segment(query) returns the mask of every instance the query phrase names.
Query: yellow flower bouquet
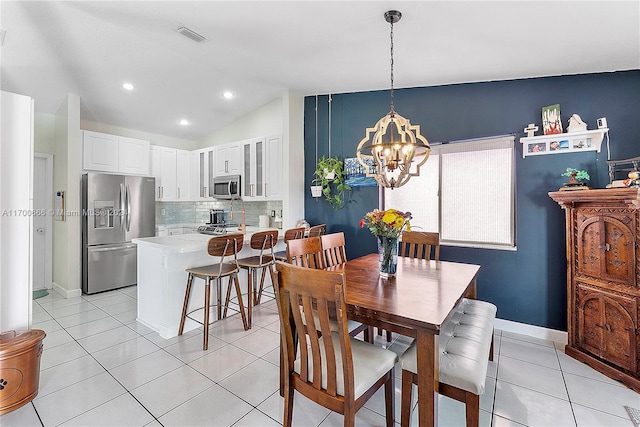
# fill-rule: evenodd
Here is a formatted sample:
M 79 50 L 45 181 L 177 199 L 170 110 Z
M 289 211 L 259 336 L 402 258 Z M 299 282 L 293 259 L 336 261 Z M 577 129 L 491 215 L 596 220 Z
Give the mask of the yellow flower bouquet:
M 368 212 L 363 219 L 360 220 L 360 228 L 364 228 L 366 226 L 375 236 L 393 237 L 398 238 L 403 231 L 411 231 L 410 220 L 412 217 L 410 212 L 403 212 L 396 209 L 389 209 L 382 211 L 375 208 L 372 212 Z
M 410 212 L 404 212 L 394 209 L 389 209 L 382 211 L 375 208 L 373 211 L 366 214 L 364 218 L 360 220 L 360 227 L 364 229 L 365 225 L 377 238 L 378 242 L 379 266 L 380 276 L 386 278 L 395 276 L 397 268 L 398 238 L 403 231 L 411 231 L 410 220 L 412 217 Z

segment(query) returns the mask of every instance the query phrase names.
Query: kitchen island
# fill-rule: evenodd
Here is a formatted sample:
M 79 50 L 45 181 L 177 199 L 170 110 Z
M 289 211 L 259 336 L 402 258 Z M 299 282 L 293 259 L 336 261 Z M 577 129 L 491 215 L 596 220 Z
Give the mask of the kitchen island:
M 183 234 L 179 235 L 135 239 L 131 241 L 137 245 L 137 321 L 159 333 L 161 337 L 167 339 L 177 336 L 186 286 L 187 277 L 186 268 L 217 263 L 219 258 L 210 256 L 207 252 L 207 241 L 214 236 L 203 234 Z M 203 306 L 204 294 L 203 280 L 195 279 L 192 289 L 189 310 Z M 257 254 L 249 245 L 251 236 L 258 231 L 272 230 L 272 228 L 247 227 L 243 247 L 237 258 L 241 258 Z M 241 270 L 239 277 L 243 293 L 247 291 L 248 280 L 246 270 Z M 188 318 L 185 324 L 185 332 L 196 328 L 202 325 Z M 275 251 L 284 250 L 283 233 L 280 232 Z M 265 287 L 271 286 L 271 279 L 267 276 Z M 216 299 L 214 286 L 212 290 L 212 302 Z M 223 293 L 226 288 L 226 279 L 223 283 Z

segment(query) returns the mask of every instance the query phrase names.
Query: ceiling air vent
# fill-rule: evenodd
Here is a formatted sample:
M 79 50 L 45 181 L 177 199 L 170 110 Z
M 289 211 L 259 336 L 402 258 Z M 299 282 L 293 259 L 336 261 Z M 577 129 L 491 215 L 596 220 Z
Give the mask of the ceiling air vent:
M 203 36 L 201 35 L 189 28 L 184 26 L 180 26 L 176 31 L 186 37 L 196 42 L 202 42 L 208 40 Z

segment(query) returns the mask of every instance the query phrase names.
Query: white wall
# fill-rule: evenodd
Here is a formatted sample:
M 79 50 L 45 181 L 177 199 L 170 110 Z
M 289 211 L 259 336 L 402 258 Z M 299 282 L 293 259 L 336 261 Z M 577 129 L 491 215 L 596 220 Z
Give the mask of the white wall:
M 32 226 L 33 188 L 32 177 L 34 149 L 33 130 L 33 102 L 31 98 L 2 91 L 0 95 L 0 172 L 0 331 L 29 329 L 31 321 L 32 281 Z
M 56 145 L 55 144 L 55 114 L 36 112 L 34 116 L 34 152 L 55 154 Z
M 218 130 L 197 142 L 197 148 L 204 148 L 216 145 L 235 142 L 260 136 L 275 135 L 279 135 L 283 134 L 283 112 L 282 98 L 277 98 L 226 126 Z
M 283 141 L 283 182 L 287 187 L 283 204 L 283 209 L 286 214 L 283 220 L 283 229 L 294 227 L 299 220 L 305 218 L 304 199 L 304 97 L 295 93 L 289 93 L 282 99 L 284 124 Z
M 82 169 L 82 150 L 80 126 L 80 99 L 77 95 L 69 94 L 55 115 L 54 187 L 54 191 L 65 191 L 65 221 L 54 221 L 53 228 L 53 287 L 67 298 L 81 295 L 81 249 L 80 180 Z

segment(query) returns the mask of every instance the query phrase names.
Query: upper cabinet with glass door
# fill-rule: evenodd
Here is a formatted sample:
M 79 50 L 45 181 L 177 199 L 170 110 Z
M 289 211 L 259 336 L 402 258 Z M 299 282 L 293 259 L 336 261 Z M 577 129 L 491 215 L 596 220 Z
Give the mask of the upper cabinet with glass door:
M 192 175 L 191 196 L 192 200 L 198 201 L 212 199 L 213 183 L 213 179 L 215 175 L 215 165 L 214 161 L 215 151 L 215 147 L 210 147 L 204 149 L 196 150 L 191 153 L 192 161 Z
M 243 179 L 242 183 L 243 187 L 242 196 L 244 200 L 254 200 L 265 199 L 265 138 L 254 138 L 240 142 L 243 154 Z

